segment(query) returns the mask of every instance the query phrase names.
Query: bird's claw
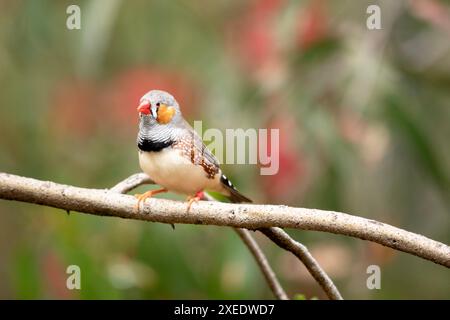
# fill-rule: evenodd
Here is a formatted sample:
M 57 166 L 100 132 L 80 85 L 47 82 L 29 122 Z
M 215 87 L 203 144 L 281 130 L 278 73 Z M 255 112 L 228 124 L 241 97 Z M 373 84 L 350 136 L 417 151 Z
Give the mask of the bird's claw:
M 153 195 L 151 191 L 148 191 L 142 194 L 135 194 L 134 197 L 138 200 L 135 206 L 135 211 L 139 212 L 142 201 L 143 202 L 148 198 L 152 196 Z
M 193 197 L 189 197 L 187 198 L 188 202 L 187 210 L 186 213 L 190 213 L 189 212 L 193 203 L 196 203 L 201 200 L 204 196 L 204 195 L 203 191 L 198 191 Z
M 137 199 L 138 200 L 135 206 L 135 211 L 138 212 L 139 212 L 141 204 L 142 203 L 144 203 L 147 198 L 151 198 L 154 195 L 160 193 L 167 192 L 167 189 L 163 188 L 164 189 L 151 190 L 146 192 L 142 194 L 136 194 L 134 195 Z

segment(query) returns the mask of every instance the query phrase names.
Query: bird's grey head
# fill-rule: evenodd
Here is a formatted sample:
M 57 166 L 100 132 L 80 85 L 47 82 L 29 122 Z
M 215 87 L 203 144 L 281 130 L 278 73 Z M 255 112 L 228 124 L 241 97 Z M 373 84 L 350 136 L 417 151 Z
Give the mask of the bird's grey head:
M 144 119 L 152 124 L 166 125 L 177 122 L 182 118 L 180 109 L 178 104 L 174 97 L 170 94 L 164 91 L 158 90 L 151 90 L 144 95 L 140 100 L 140 103 L 138 107 L 138 110 L 141 120 Z
M 173 96 L 165 91 L 157 90 L 151 90 L 144 95 L 141 99 L 137 109 L 139 113 L 139 127 L 138 144 L 146 141 L 149 143 L 168 143 L 174 140 L 180 132 L 180 127 L 182 127 L 183 120 L 179 105 Z

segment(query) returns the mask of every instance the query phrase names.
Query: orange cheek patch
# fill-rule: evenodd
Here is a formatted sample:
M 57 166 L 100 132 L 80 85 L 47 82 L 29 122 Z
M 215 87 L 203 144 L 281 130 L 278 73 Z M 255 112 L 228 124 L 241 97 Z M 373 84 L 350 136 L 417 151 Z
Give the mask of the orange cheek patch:
M 166 124 L 169 123 L 175 114 L 175 108 L 166 106 L 167 105 L 161 105 L 158 110 L 157 115 L 157 119 L 158 123 L 162 124 Z

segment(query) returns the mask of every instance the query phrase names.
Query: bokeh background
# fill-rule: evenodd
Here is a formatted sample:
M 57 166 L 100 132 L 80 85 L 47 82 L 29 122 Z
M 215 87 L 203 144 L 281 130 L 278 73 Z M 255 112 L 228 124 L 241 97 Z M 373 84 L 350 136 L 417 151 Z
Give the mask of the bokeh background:
M 449 244 L 450 240 L 449 199 L 450 77 L 450 1 L 439 0 L 391 1 L 296 1 L 292 0 L 172 1 L 11 1 L 1 0 L 0 5 L 0 171 L 84 187 L 107 188 L 139 170 L 135 140 L 137 129 L 136 104 L 148 89 L 165 89 L 176 96 L 188 121 L 203 120 L 203 128 L 280 128 L 280 171 L 274 176 L 261 176 L 257 165 L 227 165 L 224 170 L 241 191 L 259 202 L 337 210 L 386 222 Z M 167 225 L 92 216 L 21 203 L 0 201 L 0 298 L 56 298 L 60 299 L 153 298 L 273 298 L 252 257 L 231 229 L 208 226 L 177 225 L 175 231 Z M 365 241 L 324 233 L 288 230 L 294 238 L 306 244 L 346 297 L 355 299 L 450 298 L 450 273 L 445 267 Z M 257 234 L 257 238 L 291 297 L 302 293 L 307 299 L 326 297 L 298 261 Z M 381 266 L 382 290 L 366 289 L 366 267 L 373 264 Z M 75 2 L 81 9 L 81 30 L 66 29 L 66 8 Z M 80 265 L 82 290 L 66 290 L 67 265 Z M 366 29 L 367 8 L 371 3 L 380 5 L 382 30 Z M 164 197 L 182 199 L 170 194 Z

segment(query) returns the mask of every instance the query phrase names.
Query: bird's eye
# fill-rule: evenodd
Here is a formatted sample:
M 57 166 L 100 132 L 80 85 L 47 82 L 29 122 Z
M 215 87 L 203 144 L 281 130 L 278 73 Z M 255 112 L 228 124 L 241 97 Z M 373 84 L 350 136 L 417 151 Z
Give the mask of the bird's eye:
M 159 101 L 156 105 L 158 108 L 160 105 Z

